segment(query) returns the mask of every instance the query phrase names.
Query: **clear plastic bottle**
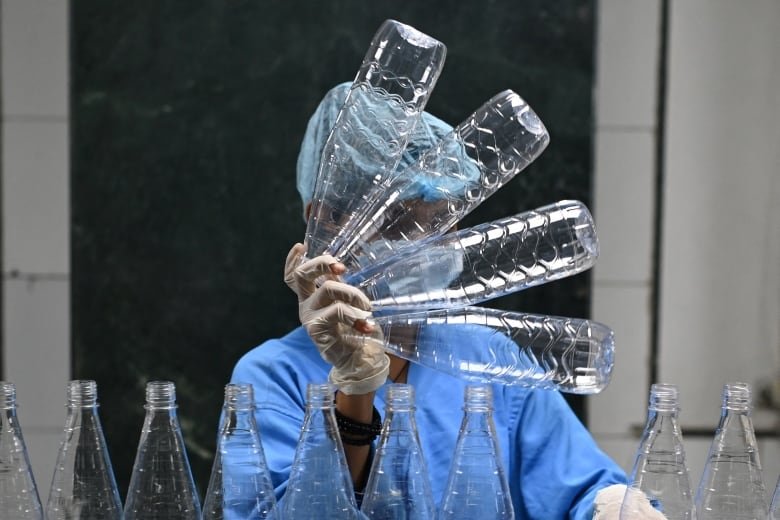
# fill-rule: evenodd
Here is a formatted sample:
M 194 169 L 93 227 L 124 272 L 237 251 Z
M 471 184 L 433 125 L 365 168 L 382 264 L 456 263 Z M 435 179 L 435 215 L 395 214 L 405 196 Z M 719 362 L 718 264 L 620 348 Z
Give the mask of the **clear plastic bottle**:
M 307 258 L 312 258 L 328 250 L 336 250 L 343 231 L 363 215 L 359 208 L 376 196 L 377 186 L 391 180 L 410 136 L 439 77 L 446 55 L 446 48 L 442 43 L 407 25 L 388 19 L 381 26 L 375 35 L 324 147 L 314 191 L 306 234 Z
M 128 491 L 124 511 L 124 520 L 200 520 L 201 516 L 200 502 L 192 475 L 178 418 L 174 383 L 167 381 L 151 381 L 146 385 L 146 414 Z
M 433 520 L 435 516 L 435 508 L 426 466 L 418 436 L 414 413 L 414 388 L 409 384 L 392 384 L 387 387 L 385 414 L 382 430 L 365 490 L 361 510 L 370 520 Z
M 614 362 L 614 333 L 607 325 L 589 320 L 520 313 L 480 307 L 462 307 L 373 317 L 370 321 L 380 327 L 383 333 L 381 338 L 351 333 L 353 342 L 382 342 L 379 346 L 388 352 L 413 362 L 472 382 L 495 383 L 553 389 L 576 394 L 594 394 L 605 388 L 609 382 Z
M 511 90 L 506 90 L 493 97 L 419 158 L 416 163 L 402 170 L 386 188 L 382 189 L 370 208 L 361 208 L 366 216 L 354 231 L 344 230 L 346 237 L 339 252 L 330 252 L 347 266 L 347 271 L 356 273 L 416 245 L 419 240 L 441 235 L 499 189 L 538 157 L 549 143 L 549 134 L 539 118 L 524 100 Z
M 228 384 L 225 388 L 225 397 L 216 453 L 209 484 L 203 508 L 203 520 L 239 519 L 246 520 L 276 519 L 274 490 L 262 446 L 254 413 L 255 409 L 253 389 L 252 384 Z
M 771 503 L 769 520 L 780 520 L 780 476 L 777 482 Z
M 679 409 L 678 390 L 675 385 L 665 384 L 653 384 L 650 393 L 647 419 L 629 481 L 629 486 L 643 495 L 627 493 L 621 511 L 621 520 L 638 519 L 646 506 L 633 498 L 639 496 L 644 500 L 649 499 L 651 504 L 669 520 L 695 520 L 696 516 L 681 432 L 678 421 Z
M 280 520 L 316 519 L 321 520 L 367 520 L 357 507 L 353 487 L 336 422 L 334 398 L 336 387 L 331 384 L 308 384 L 307 389 L 306 414 L 294 457 L 286 492 L 282 498 L 278 507 Z
M 14 385 L 10 382 L 0 381 L 0 406 L 2 413 L 0 428 L 0 517 L 4 520 L 43 520 L 43 511 L 31 467 L 20 424 L 17 417 L 16 390 Z
M 750 386 L 745 383 L 727 383 L 724 388 L 721 417 L 707 459 L 696 495 L 696 506 L 699 520 L 763 520 L 768 516 L 767 502 L 757 444 L 751 417 L 752 403 Z
M 493 408 L 493 400 L 492 387 L 485 385 L 469 385 L 465 391 L 464 414 L 439 514 L 438 520 L 514 520 L 514 512 L 507 480 L 501 461 L 495 428 L 492 416 Z
M 587 208 L 578 201 L 561 201 L 552 205 L 444 235 L 423 243 L 415 250 L 402 254 L 368 270 L 366 279 L 354 278 L 347 280 L 367 294 L 374 310 L 399 312 L 470 305 L 585 271 L 594 265 L 598 254 L 598 243 L 592 218 Z
M 46 509 L 46 520 L 122 520 L 122 506 L 98 413 L 97 386 L 96 381 L 86 380 L 69 381 L 67 388 L 67 414 L 63 440 L 60 445 Z

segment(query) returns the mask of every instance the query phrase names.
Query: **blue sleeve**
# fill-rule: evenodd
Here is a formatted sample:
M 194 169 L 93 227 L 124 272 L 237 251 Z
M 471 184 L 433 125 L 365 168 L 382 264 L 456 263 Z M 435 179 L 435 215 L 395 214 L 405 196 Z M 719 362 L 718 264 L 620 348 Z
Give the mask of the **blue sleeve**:
M 550 520 L 557 519 L 588 520 L 592 518 L 595 495 L 602 488 L 612 484 L 626 482 L 626 475 L 618 465 L 598 448 L 594 440 L 558 392 L 543 390 L 529 391 L 519 412 L 518 423 L 514 441 L 516 450 L 510 463 L 519 465 L 520 482 L 509 484 L 519 487 L 523 505 L 529 518 Z

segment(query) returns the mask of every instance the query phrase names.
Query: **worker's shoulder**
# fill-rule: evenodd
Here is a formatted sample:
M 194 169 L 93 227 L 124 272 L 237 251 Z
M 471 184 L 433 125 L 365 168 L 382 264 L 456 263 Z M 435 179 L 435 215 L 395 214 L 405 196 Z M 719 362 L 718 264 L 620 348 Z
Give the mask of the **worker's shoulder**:
M 321 358 L 305 330 L 300 326 L 283 337 L 266 340 L 243 355 L 236 364 L 234 372 L 252 371 L 270 369 L 277 370 L 285 366 L 301 366 L 321 362 Z

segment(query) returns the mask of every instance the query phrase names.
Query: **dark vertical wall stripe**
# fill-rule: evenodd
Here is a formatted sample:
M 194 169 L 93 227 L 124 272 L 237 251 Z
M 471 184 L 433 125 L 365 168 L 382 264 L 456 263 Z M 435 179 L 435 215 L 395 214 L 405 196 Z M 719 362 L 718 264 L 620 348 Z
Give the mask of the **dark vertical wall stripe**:
M 670 12 L 670 0 L 661 0 L 661 10 L 659 31 L 660 35 L 659 44 L 657 88 L 657 102 L 655 148 L 654 214 L 652 259 L 651 322 L 649 367 L 650 383 L 659 382 L 660 328 L 660 305 L 662 274 L 661 266 L 662 260 L 663 219 L 665 170 L 665 161 L 666 101 L 668 86 L 668 64 Z

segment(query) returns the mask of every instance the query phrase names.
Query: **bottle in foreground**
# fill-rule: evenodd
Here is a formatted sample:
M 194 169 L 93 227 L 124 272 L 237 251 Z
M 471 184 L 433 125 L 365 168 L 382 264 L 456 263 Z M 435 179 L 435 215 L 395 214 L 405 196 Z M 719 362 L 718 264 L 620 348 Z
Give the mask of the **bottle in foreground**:
M 0 386 L 0 406 L 2 413 L 0 428 L 0 483 L 0 517 L 4 520 L 43 520 L 43 511 L 31 467 L 20 424 L 17 417 L 16 390 L 12 383 L 1 381 Z
M 306 413 L 292 464 L 287 489 L 278 506 L 280 520 L 318 519 L 323 520 L 365 520 L 365 516 L 357 508 L 352 482 L 338 430 L 335 414 L 334 394 L 337 388 L 331 384 L 308 384 L 307 389 Z
M 495 383 L 552 389 L 578 394 L 595 394 L 606 387 L 611 377 L 614 355 L 614 333 L 607 325 L 589 320 L 519 313 L 480 307 L 466 307 L 372 317 L 372 322 L 382 330 L 382 337 L 364 336 L 351 338 L 355 342 L 382 342 L 378 346 L 395 355 L 421 365 L 476 383 Z
M 469 385 L 465 391 L 464 414 L 438 518 L 440 520 L 514 520 L 514 512 L 505 472 L 502 466 L 496 432 L 492 416 L 493 408 L 493 400 L 492 387 L 485 385 Z
M 578 201 L 561 201 L 554 204 L 424 241 L 419 248 L 390 258 L 387 262 L 371 268 L 357 277 L 348 278 L 348 282 L 358 287 L 370 298 L 373 310 L 404 312 L 425 309 L 456 307 L 474 304 L 582 272 L 592 267 L 598 256 L 598 244 L 593 220 L 587 208 Z
M 201 520 L 201 511 L 199 499 L 192 475 L 178 418 L 174 383 L 167 381 L 152 381 L 146 385 L 146 414 L 128 491 L 124 511 L 124 520 Z
M 383 184 L 391 179 L 441 72 L 446 55 L 446 48 L 442 43 L 410 26 L 388 19 L 380 27 L 374 37 L 322 151 L 320 165 L 314 189 L 311 209 L 306 232 L 307 258 L 312 258 L 327 251 L 337 250 L 345 231 L 362 219 L 361 206 L 376 197 Z
M 363 209 L 366 215 L 354 232 L 345 231 L 346 239 L 334 256 L 343 262 L 349 272 L 358 272 L 416 245 L 418 241 L 443 234 L 535 160 L 549 144 L 549 134 L 539 118 L 524 100 L 510 89 L 494 96 L 420 157 L 414 164 L 400 171 L 387 188 L 381 191 L 371 207 Z
M 629 481 L 629 487 L 621 509 L 621 520 L 640 518 L 647 508 L 645 502 L 649 499 L 650 503 L 669 520 L 692 520 L 696 518 L 688 470 L 686 463 L 681 430 L 678 423 L 679 409 L 678 389 L 675 385 L 663 384 L 653 384 L 650 393 L 647 419 Z
M 414 388 L 406 384 L 391 384 L 386 391 L 385 417 L 365 491 L 361 510 L 370 520 L 395 520 L 399 519 L 420 520 L 433 520 L 435 516 L 435 509 L 426 466 L 419 439 L 414 414 Z
M 758 520 L 766 518 L 768 514 L 766 495 L 759 455 L 751 416 L 752 406 L 751 388 L 747 383 L 729 383 L 724 386 L 721 416 L 707 459 L 696 495 L 697 516 L 699 520 Z
M 779 477 L 776 485 L 771 504 L 770 509 L 770 515 L 769 520 L 780 520 L 780 477 Z
M 248 520 L 258 520 L 275 518 L 275 509 L 276 503 L 274 491 L 261 442 L 254 413 L 255 409 L 253 389 L 252 384 L 228 384 L 225 388 L 225 397 L 214 462 L 203 508 L 203 520 L 239 519 Z
M 86 380 L 73 380 L 67 385 L 67 413 L 63 439 L 60 446 L 46 509 L 47 520 L 122 520 L 122 506 L 98 413 L 97 386 L 96 381 Z

